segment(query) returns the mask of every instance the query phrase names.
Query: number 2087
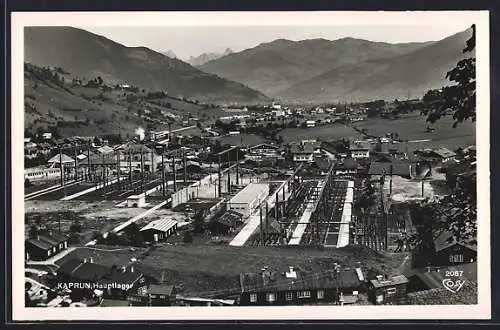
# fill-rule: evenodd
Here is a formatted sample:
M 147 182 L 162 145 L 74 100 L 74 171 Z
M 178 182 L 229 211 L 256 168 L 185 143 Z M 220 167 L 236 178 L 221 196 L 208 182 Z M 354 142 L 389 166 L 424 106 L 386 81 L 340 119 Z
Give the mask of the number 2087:
M 458 271 L 459 270 L 455 271 L 446 271 L 445 274 L 446 277 L 461 277 L 463 275 L 463 271 Z

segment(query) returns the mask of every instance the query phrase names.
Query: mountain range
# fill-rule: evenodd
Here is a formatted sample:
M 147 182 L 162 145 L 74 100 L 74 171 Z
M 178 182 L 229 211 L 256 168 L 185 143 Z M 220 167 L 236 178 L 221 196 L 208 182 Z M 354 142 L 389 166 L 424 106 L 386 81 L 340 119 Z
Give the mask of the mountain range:
M 388 99 L 414 97 L 420 97 L 428 89 L 441 87 L 446 84 L 445 74 L 462 58 L 471 55 L 461 53 L 466 41 L 472 34 L 472 30 L 468 29 L 442 40 L 419 43 L 405 43 L 393 44 L 350 38 L 344 38 L 332 41 L 324 39 L 313 39 L 298 41 L 280 39 L 267 43 L 208 62 L 200 66 L 202 70 L 231 80 L 240 82 L 269 96 L 287 101 L 325 102 L 332 101 L 360 101 L 384 98 Z
M 420 97 L 429 89 L 439 88 L 449 83 L 445 78 L 446 72 L 453 68 L 459 60 L 472 55 L 461 52 L 473 31 L 468 29 L 438 41 L 390 44 L 346 37 L 338 40 L 314 39 L 295 41 L 280 39 L 238 52 L 228 49 L 223 53 L 206 53 L 189 59 L 190 64 L 176 58 L 171 50 L 160 53 L 145 47 L 127 47 L 101 36 L 83 30 L 70 27 L 26 27 L 24 33 L 25 62 L 40 66 L 60 67 L 75 76 L 91 79 L 100 76 L 107 84 L 126 83 L 155 91 L 162 90 L 173 96 L 182 96 L 206 102 L 221 103 L 246 103 L 269 102 L 270 98 L 293 102 L 364 101 L 378 99 L 400 99 Z
M 53 66 L 60 67 L 74 75 L 87 78 L 101 77 L 107 83 L 126 83 L 135 85 L 146 89 L 166 91 L 170 95 L 180 95 L 202 101 L 221 102 L 251 102 L 267 100 L 265 95 L 242 84 L 225 79 L 202 71 L 178 59 L 169 57 L 145 47 L 127 47 L 106 38 L 81 29 L 70 27 L 26 27 L 24 31 L 24 53 L 25 62 L 40 66 Z
M 167 51 L 163 51 L 160 53 L 168 57 L 173 58 L 177 58 L 177 55 L 171 50 L 165 50 Z
M 225 52 L 219 53 L 212 52 L 210 53 L 203 53 L 200 55 L 195 57 L 191 56 L 187 62 L 195 67 L 200 66 L 210 61 L 232 54 L 233 52 L 230 48 L 226 48 Z

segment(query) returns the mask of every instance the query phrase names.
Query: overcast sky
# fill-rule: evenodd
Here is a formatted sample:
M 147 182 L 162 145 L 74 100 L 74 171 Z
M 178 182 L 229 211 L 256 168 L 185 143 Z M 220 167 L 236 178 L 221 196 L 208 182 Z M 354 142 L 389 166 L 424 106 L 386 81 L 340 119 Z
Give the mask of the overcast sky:
M 197 56 L 205 52 L 223 52 L 226 48 L 230 48 L 234 51 L 239 51 L 256 46 L 261 43 L 269 42 L 279 38 L 294 40 L 321 38 L 333 40 L 345 37 L 351 37 L 391 43 L 432 41 L 439 40 L 468 28 L 469 24 L 460 21 L 455 23 L 451 22 L 444 22 L 440 25 L 383 26 L 379 25 L 373 26 L 366 25 L 362 26 L 264 26 L 213 26 L 195 27 L 191 26 L 173 27 L 169 26 L 155 27 L 151 26 L 145 27 L 120 27 L 114 26 L 110 27 L 102 26 L 96 27 L 82 26 L 78 27 L 103 36 L 127 46 L 144 46 L 160 52 L 171 50 L 181 59 L 187 59 L 191 56 Z

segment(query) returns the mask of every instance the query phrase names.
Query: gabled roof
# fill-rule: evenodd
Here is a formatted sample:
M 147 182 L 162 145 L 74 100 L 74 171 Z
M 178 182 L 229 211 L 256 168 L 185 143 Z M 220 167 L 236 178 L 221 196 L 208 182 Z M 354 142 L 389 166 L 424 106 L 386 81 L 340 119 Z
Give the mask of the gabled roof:
M 249 150 L 251 150 L 263 147 L 273 149 L 279 149 L 279 147 L 278 146 L 265 143 L 261 143 L 261 144 L 256 145 L 249 148 Z
M 110 270 L 106 267 L 95 263 L 87 262 L 82 262 L 81 260 L 73 259 L 69 259 L 63 264 L 59 267 L 58 273 L 71 277 L 75 279 L 84 280 L 91 280 L 95 278 L 99 279 L 109 274 Z
M 447 148 L 443 147 L 440 147 L 440 148 L 433 150 L 433 153 L 443 158 L 455 157 L 456 153 L 452 151 Z
M 90 163 L 92 165 L 102 164 L 115 165 L 117 164 L 117 157 L 118 156 L 113 153 L 109 153 L 105 154 L 92 154 L 89 159 L 90 159 Z M 86 164 L 89 162 L 88 158 L 86 161 L 81 164 Z
M 370 143 L 367 141 L 350 141 L 349 145 L 349 149 L 352 150 L 369 150 L 370 148 Z
M 152 221 L 142 228 L 139 230 L 142 231 L 152 229 L 164 232 L 166 232 L 172 228 L 178 223 L 176 222 L 178 221 L 167 218 L 166 218 L 158 220 Z
M 61 162 L 60 159 L 61 157 L 62 159 L 62 162 L 63 164 L 68 163 L 74 163 L 74 159 L 70 157 L 65 154 L 62 154 L 62 157 L 58 154 L 57 154 L 49 160 L 48 159 L 47 163 L 54 163 L 58 164 Z
M 102 154 L 106 154 L 114 151 L 114 149 L 112 147 L 108 146 L 103 146 L 99 148 L 98 147 L 97 151 Z
M 27 241 L 26 239 L 26 244 L 30 244 L 39 248 L 43 250 L 50 250 L 52 247 L 52 245 L 46 242 L 34 239 L 28 239 Z
M 444 231 L 438 236 L 434 239 L 434 244 L 436 252 L 438 252 L 455 245 L 458 244 L 468 248 L 472 250 L 477 251 L 477 244 L 471 244 L 463 240 L 457 240 L 450 232 Z
M 52 233 L 48 234 L 42 234 L 38 235 L 40 240 L 48 243 L 53 245 L 57 245 L 67 240 L 69 238 L 65 235 L 54 232 Z
M 446 274 L 450 271 L 461 271 L 461 279 L 465 279 L 468 281 L 477 281 L 477 274 L 478 268 L 476 262 L 468 263 L 451 266 L 443 267 L 426 268 L 412 269 L 413 270 L 406 275 L 411 279 L 415 277 L 419 279 L 430 289 L 439 288 L 443 287 L 442 281 L 446 278 Z
M 240 273 L 240 286 L 242 292 L 257 292 L 273 290 L 277 291 L 294 290 L 308 290 L 317 289 L 340 288 L 348 288 L 360 286 L 362 282 L 359 280 L 358 275 L 354 269 L 345 269 L 338 272 L 331 270 L 320 273 L 307 273 L 296 270 L 297 278 L 287 278 L 281 273 L 267 270 L 262 273 Z
M 396 275 L 398 276 L 393 276 L 392 278 L 385 280 L 380 280 L 374 279 L 370 280 L 370 283 L 376 288 L 377 288 L 396 285 L 408 283 L 408 279 L 403 275 Z
M 164 295 L 171 296 L 174 291 L 174 286 L 172 285 L 165 285 L 151 284 L 149 287 L 149 292 L 152 294 Z
M 306 143 L 308 144 L 293 144 L 291 147 L 291 152 L 294 154 L 312 154 L 315 150 L 316 146 L 312 144 Z

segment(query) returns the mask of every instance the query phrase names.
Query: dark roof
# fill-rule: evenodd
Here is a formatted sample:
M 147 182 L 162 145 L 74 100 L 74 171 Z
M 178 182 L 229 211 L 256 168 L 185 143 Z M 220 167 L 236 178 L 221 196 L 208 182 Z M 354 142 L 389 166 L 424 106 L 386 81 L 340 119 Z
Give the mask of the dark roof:
M 411 175 L 410 167 L 410 163 L 406 161 L 397 161 L 393 162 L 374 162 L 370 163 L 368 175 L 384 175 L 382 174 L 390 175 L 392 172 L 392 175 L 409 176 Z
M 430 269 L 430 271 L 426 268 L 413 269 L 410 273 L 407 274 L 410 280 L 414 277 L 418 278 L 430 289 L 438 288 L 442 288 L 443 284 L 442 283 L 446 277 L 446 273 L 450 271 L 461 271 L 463 272 L 459 278 L 463 280 L 465 279 L 469 281 L 477 281 L 477 263 L 475 262 L 473 263 L 467 263 L 453 266 L 441 267 L 435 267 Z
M 163 285 L 151 284 L 149 287 L 149 291 L 151 294 L 168 295 L 168 296 L 172 295 L 172 294 L 174 290 L 174 286 L 170 285 Z
M 294 154 L 309 154 L 313 153 L 316 147 L 314 144 L 307 143 L 305 144 L 293 144 L 291 147 L 291 152 Z
M 433 150 L 433 153 L 439 156 L 440 157 L 444 158 L 453 157 L 457 154 L 456 153 L 444 147 L 443 147 Z
M 105 164 L 116 165 L 117 163 L 117 156 L 113 153 L 108 153 L 106 154 L 93 154 L 88 158 L 84 160 L 81 164 L 84 165 L 88 164 L 90 158 L 90 163 L 91 165 L 100 164 Z
M 303 273 L 296 270 L 297 278 L 287 278 L 281 273 L 271 271 L 267 270 L 260 273 L 244 273 L 240 274 L 240 284 L 242 292 L 278 291 L 297 290 L 306 290 L 328 288 L 346 288 L 357 287 L 362 283 L 359 279 L 354 269 L 337 271 L 331 270 L 325 272 L 313 274 L 311 273 Z
M 44 250 L 48 250 L 52 248 L 52 247 L 60 244 L 68 239 L 67 236 L 57 233 L 53 233 L 51 234 L 40 234 L 38 235 L 38 239 L 33 238 L 26 240 L 26 242 Z
M 67 236 L 56 232 L 52 232 L 54 233 L 46 234 L 42 234 L 38 235 L 40 240 L 49 243 L 47 244 L 57 245 L 67 240 L 68 238 Z
M 268 148 L 275 149 L 279 149 L 279 147 L 278 146 L 264 143 L 263 143 L 256 145 L 249 148 L 249 150 L 251 150 L 263 147 Z
M 394 276 L 391 278 L 386 280 L 382 280 L 380 281 L 376 279 L 374 279 L 370 280 L 370 282 L 375 288 L 379 288 L 389 286 L 398 285 L 408 283 L 408 279 L 403 275 L 396 275 L 398 276 Z
M 57 271 L 58 274 L 65 275 L 72 275 L 73 270 L 79 266 L 82 262 L 81 260 L 77 259 L 69 259 L 62 264 L 61 264 L 58 270 Z
M 131 284 L 138 280 L 143 275 L 140 271 L 136 270 L 132 273 L 129 268 L 128 270 L 127 268 L 125 272 L 123 272 L 119 269 L 118 268 L 114 274 L 110 274 L 107 278 L 109 282 L 113 282 L 127 284 Z
M 358 167 L 358 162 L 356 159 L 352 158 L 346 158 L 342 163 L 338 165 L 338 168 L 351 169 L 357 169 Z
M 371 147 L 369 142 L 367 141 L 350 141 L 349 145 L 349 149 L 352 150 L 370 150 Z
M 444 231 L 434 239 L 434 244 L 436 252 L 438 252 L 447 248 L 453 246 L 457 244 L 461 245 L 475 251 L 477 251 L 477 244 L 471 244 L 463 240 L 457 240 L 450 232 Z
M 50 250 L 52 247 L 52 245 L 46 242 L 34 239 L 29 239 L 24 242 L 28 245 L 30 244 L 43 250 Z
M 73 278 L 81 280 L 92 280 L 96 278 L 100 279 L 110 273 L 110 269 L 109 268 L 99 264 L 88 262 L 85 263 L 82 263 L 74 269 L 70 275 Z

